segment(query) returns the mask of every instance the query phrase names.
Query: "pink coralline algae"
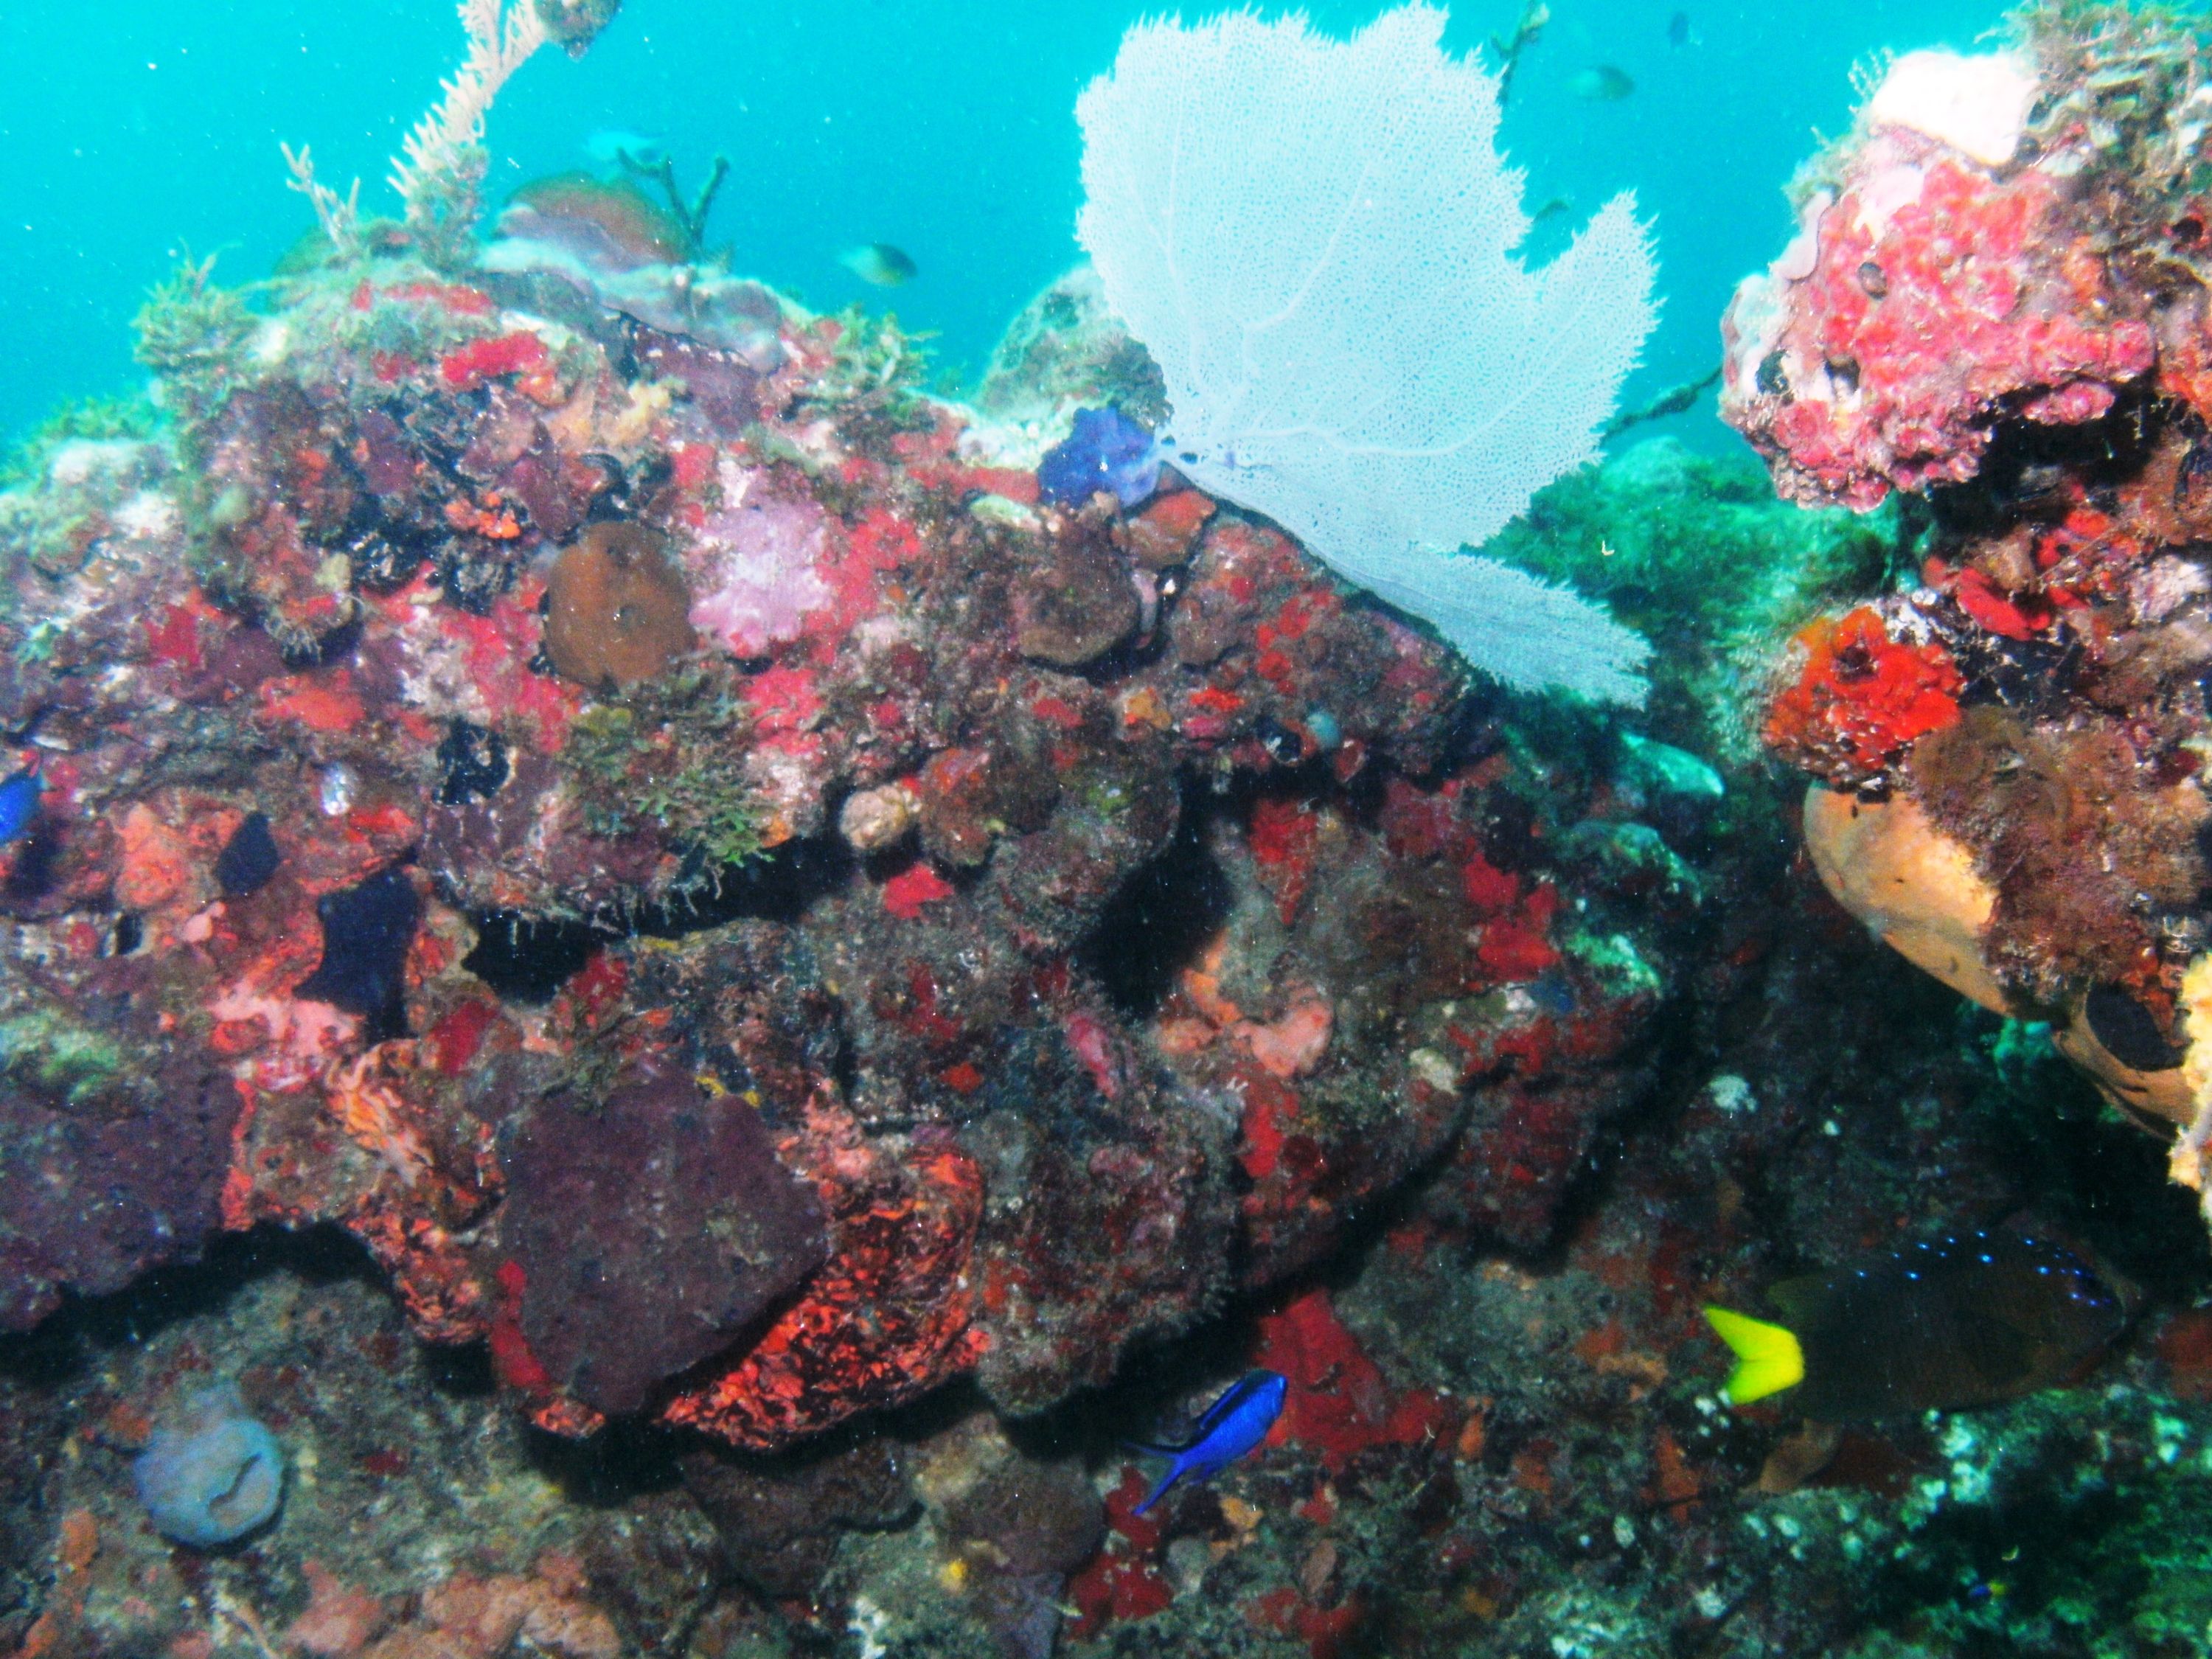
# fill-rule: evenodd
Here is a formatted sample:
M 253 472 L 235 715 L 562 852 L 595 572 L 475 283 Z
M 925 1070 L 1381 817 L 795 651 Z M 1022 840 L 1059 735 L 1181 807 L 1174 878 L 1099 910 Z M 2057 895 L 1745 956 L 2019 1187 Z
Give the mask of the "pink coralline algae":
M 810 615 L 825 607 L 833 597 L 818 568 L 830 555 L 829 524 L 820 507 L 805 495 L 779 495 L 765 470 L 744 467 L 726 453 L 716 461 L 721 505 L 707 514 L 696 538 L 705 555 L 705 582 L 690 611 L 691 625 L 746 658 L 799 638 Z
M 1744 281 L 1725 319 L 1724 416 L 1769 458 L 1778 491 L 1794 501 L 1870 509 L 1893 489 L 1913 490 L 1973 477 L 2002 419 L 2068 426 L 2097 419 L 2154 366 L 2156 346 L 2140 299 L 2123 293 L 2107 266 L 2106 240 L 2063 178 L 2058 155 L 1997 175 L 1940 143 L 1900 128 L 1881 131 L 1843 161 L 1838 188 L 1808 199 L 1799 239 L 1764 273 Z

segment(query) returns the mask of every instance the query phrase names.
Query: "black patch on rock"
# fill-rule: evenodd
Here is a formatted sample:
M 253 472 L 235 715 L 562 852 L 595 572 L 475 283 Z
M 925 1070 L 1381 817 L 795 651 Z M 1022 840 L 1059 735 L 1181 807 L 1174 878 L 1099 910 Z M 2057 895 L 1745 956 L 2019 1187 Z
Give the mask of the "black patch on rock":
M 25 903 L 45 897 L 54 890 L 63 844 L 60 827 L 42 814 L 33 818 L 29 828 L 15 844 L 16 853 L 3 878 L 0 878 L 0 891 L 9 900 Z
M 501 1154 L 507 1186 L 502 1226 L 504 1247 L 524 1273 L 521 1328 L 534 1357 L 573 1396 L 611 1416 L 643 1410 L 658 1384 L 716 1354 L 828 1257 L 823 1210 L 811 1188 L 782 1167 L 759 1115 L 734 1096 L 710 1099 L 690 1079 L 672 1077 L 621 1088 L 595 1104 L 559 1095 L 532 1108 Z
M 516 910 L 485 912 L 471 918 L 478 933 L 477 943 L 464 958 L 460 966 L 485 982 L 503 1001 L 537 1006 L 547 1003 L 612 935 L 608 930 L 588 922 L 534 917 Z
M 149 1267 L 197 1257 L 202 1240 L 219 1227 L 219 1200 L 229 1163 L 231 1132 L 241 1103 L 233 1079 L 219 1067 L 195 1073 L 181 1055 L 169 1067 L 178 1074 L 142 1101 L 89 1103 L 59 1108 L 26 1091 L 0 1088 L 0 1330 L 27 1330 L 58 1307 L 64 1291 L 95 1296 L 118 1291 Z
M 354 887 L 324 896 L 316 907 L 324 937 L 323 957 L 314 972 L 297 990 L 300 998 L 326 1002 L 368 1020 L 367 1037 L 373 1042 L 404 1035 L 404 962 L 421 918 L 422 904 L 412 881 L 404 870 L 390 869 L 372 876 Z
M 2139 1072 L 2159 1072 L 2179 1066 L 2185 1056 L 2171 1042 L 2153 1013 L 2120 986 L 2106 984 L 2090 992 L 2084 1005 L 2087 1023 L 2100 1042 L 2122 1064 Z
M 259 890 L 274 876 L 282 861 L 282 854 L 273 838 L 266 815 L 258 811 L 251 813 L 241 822 L 220 852 L 215 867 L 216 877 L 226 896 L 245 898 Z
M 453 719 L 436 752 L 441 776 L 434 799 L 441 805 L 459 806 L 495 793 L 510 775 L 505 742 L 497 733 L 462 719 Z

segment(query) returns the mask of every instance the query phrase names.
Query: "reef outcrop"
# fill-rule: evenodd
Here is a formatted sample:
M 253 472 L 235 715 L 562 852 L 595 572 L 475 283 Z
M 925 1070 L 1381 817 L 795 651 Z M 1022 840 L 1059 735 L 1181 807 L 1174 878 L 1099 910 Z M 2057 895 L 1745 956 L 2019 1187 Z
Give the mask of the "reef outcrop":
M 1898 489 L 1925 501 L 1906 520 L 1913 582 L 1805 628 L 1785 656 L 1764 727 L 1771 750 L 1817 779 L 1803 812 L 1806 842 L 1829 892 L 1908 958 L 1991 1010 L 2054 1025 L 2057 1042 L 2124 1111 L 2162 1128 L 2199 1122 L 2203 1103 L 2185 1080 L 2184 976 L 2212 944 L 2204 755 L 2212 725 L 2204 679 L 2212 661 L 2212 453 L 2205 380 L 2212 258 L 2204 228 L 2202 48 L 2170 19 L 2115 9 L 2060 14 L 2030 11 L 2010 46 L 1979 60 L 1916 53 L 1871 97 L 1855 134 L 1813 166 L 1800 190 L 1801 235 L 1767 272 L 1744 283 L 1729 313 L 1724 412 L 1767 456 L 1782 495 L 1865 508 Z
M 994 380 L 1007 422 L 921 395 L 911 348 L 888 323 L 811 316 L 749 284 L 746 330 L 617 306 L 625 264 L 547 272 L 544 197 L 471 275 L 432 270 L 397 247 L 285 279 L 255 309 L 192 274 L 159 296 L 145 324 L 171 425 L 153 439 L 61 447 L 8 522 L 76 525 L 71 558 L 11 539 L 0 632 L 0 720 L 42 757 L 37 811 L 0 869 L 8 1170 L 49 1170 L 45 1198 L 9 1206 L 12 1327 L 231 1228 L 337 1223 L 368 1245 L 426 1339 L 489 1344 L 497 1378 L 538 1423 L 569 1434 L 642 1413 L 766 1449 L 971 1373 L 1000 1407 L 1032 1412 L 1113 1375 L 1124 1355 L 1328 1255 L 1352 1219 L 1451 1147 L 1450 1210 L 1522 1244 L 1540 1243 L 1597 1127 L 1635 1101 L 1680 906 L 1593 873 L 1589 845 L 1633 827 L 1602 775 L 1541 768 L 1445 647 L 1338 585 L 1287 537 L 1174 477 L 1053 504 L 1039 498 L 1040 435 L 1105 392 L 1096 366 L 1134 361 L 1079 283 Z

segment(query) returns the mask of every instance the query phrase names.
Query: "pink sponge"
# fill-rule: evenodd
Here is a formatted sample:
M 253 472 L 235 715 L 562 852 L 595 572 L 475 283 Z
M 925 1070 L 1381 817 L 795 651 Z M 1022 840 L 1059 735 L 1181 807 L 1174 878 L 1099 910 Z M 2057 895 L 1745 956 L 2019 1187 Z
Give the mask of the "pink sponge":
M 726 454 L 717 463 L 724 502 L 707 518 L 700 534 L 707 554 L 703 578 L 695 578 L 696 599 L 689 619 L 700 634 L 720 640 L 740 656 L 757 656 L 799 637 L 810 614 L 828 605 L 833 594 L 817 568 L 830 550 L 829 520 L 811 497 L 776 494 L 764 472 L 740 466 Z
M 2052 426 L 2093 421 L 2112 407 L 2118 388 L 2153 368 L 2152 330 L 2121 302 L 2090 225 L 2048 171 L 2032 167 L 2000 178 L 1934 139 L 1894 130 L 1869 139 L 1845 165 L 1840 193 L 1808 203 L 1806 233 L 1771 269 L 1741 285 L 1723 325 L 1727 353 L 1722 411 L 1770 460 L 1778 492 L 1798 501 L 1870 509 L 1891 490 L 1964 480 L 1976 473 L 1998 420 L 2011 415 Z

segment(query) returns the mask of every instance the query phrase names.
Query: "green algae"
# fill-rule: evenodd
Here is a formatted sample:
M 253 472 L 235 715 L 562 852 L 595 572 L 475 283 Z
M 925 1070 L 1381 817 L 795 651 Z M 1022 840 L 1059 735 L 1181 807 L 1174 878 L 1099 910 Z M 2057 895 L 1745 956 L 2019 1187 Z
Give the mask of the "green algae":
M 64 400 L 0 461 L 0 492 L 34 486 L 46 479 L 55 456 L 66 447 L 79 441 L 100 442 L 149 439 L 161 430 L 162 413 L 143 395 L 93 396 Z
M 79 1024 L 60 1010 L 40 1006 L 0 1020 L 0 1071 L 14 1078 L 27 1079 L 63 1097 L 74 1107 L 104 1092 L 123 1077 L 129 1060 L 122 1044 L 112 1036 Z
M 2120 1384 L 2100 1391 L 2050 1392 L 1999 1411 L 1951 1416 L 1937 1430 L 1938 1462 L 1893 1507 L 1829 1492 L 1806 1493 L 1772 1506 L 1771 1517 L 1795 1520 L 1808 1566 L 1832 1566 L 1859 1583 L 1865 1632 L 1839 1652 L 1851 1659 L 1914 1659 L 1947 1654 L 2004 1651 L 2079 1654 L 2096 1659 L 2205 1651 L 2212 1627 L 2212 1426 L 2201 1408 Z
M 877 316 L 854 305 L 830 319 L 831 361 L 826 373 L 807 388 L 801 400 L 805 406 L 835 416 L 844 440 L 854 447 L 888 453 L 887 447 L 900 434 L 930 429 L 937 418 L 924 393 L 933 368 L 926 335 L 906 332 L 893 313 Z M 817 459 L 809 471 L 822 473 Z
M 722 672 L 695 664 L 631 688 L 620 699 L 598 702 L 577 716 L 559 758 L 574 781 L 592 832 L 612 836 L 653 827 L 691 849 L 708 885 L 714 872 L 757 858 L 766 848 L 760 803 L 743 765 L 750 722 Z
M 160 378 L 160 399 L 166 410 L 188 420 L 204 418 L 219 406 L 236 378 L 244 347 L 261 322 L 241 290 L 216 287 L 212 281 L 216 255 L 200 260 L 185 259 L 173 275 L 154 288 L 134 319 L 138 361 Z
M 70 435 L 40 447 L 36 478 L 18 487 L 0 491 L 0 553 L 52 580 L 63 580 L 82 569 L 102 540 L 118 530 L 119 510 L 130 498 L 166 478 L 172 468 L 166 446 L 128 433 L 111 436 Z M 22 592 L 11 587 L 0 600 L 0 613 L 10 613 L 22 604 Z
M 1776 500 L 1765 473 L 1748 454 L 1717 459 L 1697 454 L 1671 438 L 1652 438 L 1550 486 L 1483 551 L 1597 599 L 1653 643 L 1651 721 L 1683 745 L 1739 766 L 1757 757 L 1757 734 L 1748 723 L 1771 659 L 1784 640 L 1833 599 L 1882 587 L 1899 562 L 1899 513 L 1893 507 L 1869 515 L 1800 507 Z
M 1607 997 L 1662 996 L 1666 988 L 1665 976 L 1644 957 L 1629 934 L 1624 932 L 1598 933 L 1569 926 L 1565 941 L 1565 951 L 1580 963 Z M 1686 881 L 1694 894 L 1695 877 L 1660 843 L 1659 851 L 1666 855 L 1667 879 Z

